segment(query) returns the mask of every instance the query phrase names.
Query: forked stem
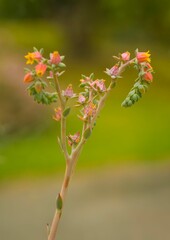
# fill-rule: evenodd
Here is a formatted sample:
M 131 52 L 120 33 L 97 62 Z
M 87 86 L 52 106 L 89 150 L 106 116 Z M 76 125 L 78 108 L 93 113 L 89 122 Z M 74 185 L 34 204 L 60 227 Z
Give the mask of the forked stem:
M 98 107 L 95 114 L 92 119 L 90 125 L 85 122 L 84 122 L 82 131 L 82 135 L 81 140 L 76 147 L 76 148 L 72 149 L 72 151 L 70 155 L 68 154 L 66 140 L 66 118 L 62 116 L 61 119 L 61 140 L 62 148 L 66 161 L 66 166 L 64 178 L 61 189 L 59 195 L 61 199 L 62 203 L 62 207 L 60 209 L 56 208 L 56 209 L 51 226 L 50 230 L 49 231 L 48 240 L 55 240 L 56 238 L 59 222 L 60 221 L 63 209 L 63 206 L 70 181 L 73 172 L 76 166 L 77 161 L 83 147 L 87 140 L 84 135 L 85 131 L 90 127 L 90 129 L 92 129 L 96 120 L 100 113 L 101 109 L 102 109 L 109 94 L 111 90 L 111 86 L 113 82 L 111 82 L 111 83 L 104 95 L 101 98 L 99 102 Z M 62 111 L 64 111 L 66 103 L 65 102 L 62 97 L 62 96 L 58 80 L 56 75 L 54 75 L 54 79 L 60 102 Z M 126 67 L 132 63 L 133 63 L 134 59 L 133 59 L 121 65 L 118 72 L 116 77 L 120 76 L 120 74 L 124 71 Z

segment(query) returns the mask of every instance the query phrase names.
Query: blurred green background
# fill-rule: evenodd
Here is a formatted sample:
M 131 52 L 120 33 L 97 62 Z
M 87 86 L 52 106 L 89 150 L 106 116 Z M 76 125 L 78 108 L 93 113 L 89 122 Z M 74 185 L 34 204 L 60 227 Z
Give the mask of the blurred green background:
M 55 106 L 49 107 L 36 105 L 27 95 L 23 81 L 25 61 L 23 56 L 35 46 L 39 48 L 44 47 L 46 56 L 50 51 L 57 50 L 66 56 L 65 62 L 67 66 L 66 73 L 61 79 L 61 86 L 65 87 L 71 82 L 78 86 L 81 72 L 87 75 L 94 71 L 96 78 L 110 79 L 102 73 L 106 67 L 110 67 L 114 64 L 112 56 L 127 50 L 133 52 L 138 47 L 140 51 L 150 50 L 152 54 L 152 64 L 155 71 L 154 81 L 149 91 L 140 102 L 130 109 L 122 109 L 120 105 L 133 83 L 136 74 L 133 69 L 129 70 L 119 82 L 118 86 L 111 94 L 94 131 L 82 154 L 79 165 L 80 168 L 99 167 L 105 165 L 144 161 L 144 162 L 167 161 L 170 156 L 170 143 L 169 139 L 170 133 L 169 84 L 169 74 L 168 70 L 170 54 L 170 5 L 169 0 L 160 5 L 160 1 L 144 1 L 138 2 L 133 0 L 129 1 L 121 0 L 114 1 L 108 0 L 88 1 L 39 1 L 28 0 L 14 1 L 0 0 L 0 27 L 1 37 L 0 41 L 1 55 L 0 74 L 1 72 L 0 86 L 0 180 L 20 176 L 57 173 L 63 166 L 63 158 L 56 143 L 56 139 L 59 129 L 58 123 L 54 122 L 51 118 Z M 78 120 L 74 117 L 70 116 L 68 122 L 70 134 L 77 130 Z
M 35 103 L 32 98 L 27 95 L 23 81 L 25 62 L 24 55 L 34 47 L 45 49 L 45 55 L 57 49 L 61 54 L 66 56 L 65 61 L 67 66 L 66 72 L 61 78 L 61 84 L 64 89 L 70 82 L 78 86 L 81 73 L 88 75 L 94 71 L 96 78 L 110 79 L 103 73 L 106 67 L 111 68 L 114 63 L 112 56 L 128 50 L 133 54 L 137 47 L 141 51 L 151 50 L 152 58 L 152 65 L 155 71 L 153 83 L 148 92 L 136 105 L 128 109 L 121 108 L 121 104 L 137 76 L 135 70 L 131 69 L 127 71 L 109 97 L 106 105 L 103 110 L 91 137 L 83 150 L 78 166 L 78 172 L 96 171 L 121 166 L 143 166 L 168 165 L 170 157 L 170 106 L 170 96 L 169 92 L 170 86 L 169 76 L 170 56 L 170 1 L 166 0 L 159 1 L 111 0 L 82 1 L 74 0 L 18 0 L 14 1 L 8 0 L 0 0 L 0 182 L 4 184 L 19 179 L 32 179 L 56 175 L 64 171 L 64 161 L 56 140 L 59 133 L 59 124 L 52 120 L 54 106 L 41 106 Z M 68 118 L 68 133 L 74 133 L 81 125 L 73 111 Z

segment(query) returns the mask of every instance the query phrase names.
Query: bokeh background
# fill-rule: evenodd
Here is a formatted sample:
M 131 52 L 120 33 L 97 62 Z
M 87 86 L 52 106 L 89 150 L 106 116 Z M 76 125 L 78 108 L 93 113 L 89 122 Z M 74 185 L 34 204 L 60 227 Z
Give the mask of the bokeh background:
M 4 240 L 37 239 L 46 239 L 46 223 L 51 221 L 55 205 L 55 196 L 59 190 L 64 169 L 64 160 L 56 141 L 59 130 L 58 124 L 52 120 L 54 106 L 47 107 L 38 105 L 27 94 L 23 80 L 25 63 L 24 56 L 34 46 L 45 49 L 46 56 L 54 50 L 58 50 L 62 55 L 66 55 L 65 62 L 67 66 L 66 72 L 61 78 L 61 84 L 64 89 L 71 82 L 78 86 L 81 73 L 88 75 L 94 71 L 96 78 L 110 79 L 103 73 L 106 67 L 110 68 L 114 64 L 112 56 L 120 52 L 129 51 L 133 53 L 137 47 L 141 51 L 151 50 L 152 58 L 152 65 L 155 71 L 154 81 L 147 94 L 132 108 L 126 109 L 120 107 L 136 76 L 135 69 L 128 70 L 110 96 L 93 132 L 81 155 L 72 183 L 59 232 L 59 239 L 114 239 L 121 240 L 146 239 L 163 240 L 170 239 L 169 229 L 170 225 L 170 140 L 170 93 L 169 69 L 170 65 L 170 2 L 166 0 L 159 1 L 111 0 L 82 1 L 74 0 L 15 0 L 0 0 L 0 239 Z M 68 132 L 73 133 L 81 126 L 74 112 L 68 118 Z

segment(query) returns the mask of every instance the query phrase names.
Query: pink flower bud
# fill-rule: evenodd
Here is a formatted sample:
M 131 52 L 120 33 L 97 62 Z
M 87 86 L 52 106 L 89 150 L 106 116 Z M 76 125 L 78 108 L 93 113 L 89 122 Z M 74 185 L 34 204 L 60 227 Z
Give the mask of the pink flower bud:
M 84 119 L 91 116 L 95 116 L 94 115 L 96 112 L 96 105 L 91 102 L 89 104 L 85 106 L 84 111 Z
M 78 132 L 73 135 L 69 135 L 68 138 L 68 142 L 69 146 L 73 146 L 71 145 L 79 143 L 80 139 L 80 133 Z
M 50 54 L 50 63 L 53 64 L 59 64 L 61 61 L 61 57 L 59 53 L 57 52 L 59 51 L 54 51 L 54 52 Z
M 75 94 L 73 92 L 72 84 L 69 84 L 65 91 L 63 91 L 63 96 L 70 98 L 74 96 Z
M 116 78 L 117 75 L 119 71 L 119 67 L 117 64 L 115 65 L 110 69 L 106 69 L 106 75 L 107 73 L 110 77 L 111 75 L 111 78 Z
M 49 77 L 52 78 L 54 77 L 53 72 L 51 70 L 49 73 Z
M 40 62 L 35 68 L 37 76 L 43 76 L 46 71 L 47 67 L 48 66 Z
M 31 82 L 35 79 L 34 78 L 31 72 L 28 72 L 24 77 L 24 82 L 27 83 Z
M 82 104 L 86 101 L 86 98 L 81 94 L 79 94 L 78 101 L 81 105 Z
M 41 53 L 37 51 L 38 52 L 34 52 L 33 55 L 35 60 L 39 61 L 43 58 L 42 57 Z
M 153 76 L 151 72 L 146 72 L 143 77 L 144 79 L 145 80 L 149 82 L 152 82 L 153 78 Z
M 138 63 L 146 62 L 150 62 L 151 61 L 150 56 L 152 54 L 149 54 L 149 50 L 148 52 L 137 52 L 136 56 Z
M 55 108 L 55 116 L 53 116 L 53 119 L 57 121 L 60 121 L 61 120 L 62 112 L 61 108 L 59 106 L 56 110 Z
M 125 61 L 129 61 L 130 57 L 130 53 L 128 51 L 121 54 L 121 56 L 122 60 Z

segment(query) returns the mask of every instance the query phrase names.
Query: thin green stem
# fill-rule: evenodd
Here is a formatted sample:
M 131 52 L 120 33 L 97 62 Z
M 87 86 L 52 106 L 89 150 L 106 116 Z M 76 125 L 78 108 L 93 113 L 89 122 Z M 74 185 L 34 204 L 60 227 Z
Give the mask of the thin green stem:
M 62 203 L 64 203 L 65 196 L 67 192 L 68 187 L 71 177 L 73 169 L 73 167 L 70 161 L 66 164 L 66 168 L 64 178 L 60 192 L 61 200 L 62 198 Z M 62 209 L 58 210 L 59 209 L 56 209 L 51 226 L 50 231 L 48 236 L 48 240 L 55 240 L 58 228 L 59 223 L 62 213 L 63 206 L 62 205 Z
M 59 83 L 58 78 L 55 72 L 53 72 L 53 77 L 55 85 L 58 95 L 61 105 L 62 110 L 64 110 L 65 106 L 65 102 L 62 96 L 62 95 Z
M 69 156 L 67 148 L 66 139 L 66 119 L 62 114 L 61 119 L 61 143 L 64 154 L 66 161 L 69 159 Z M 61 90 L 58 79 L 55 73 L 53 73 L 55 85 L 57 91 L 61 106 L 62 112 L 64 111 L 66 105 L 66 101 L 64 100 L 62 95 Z

